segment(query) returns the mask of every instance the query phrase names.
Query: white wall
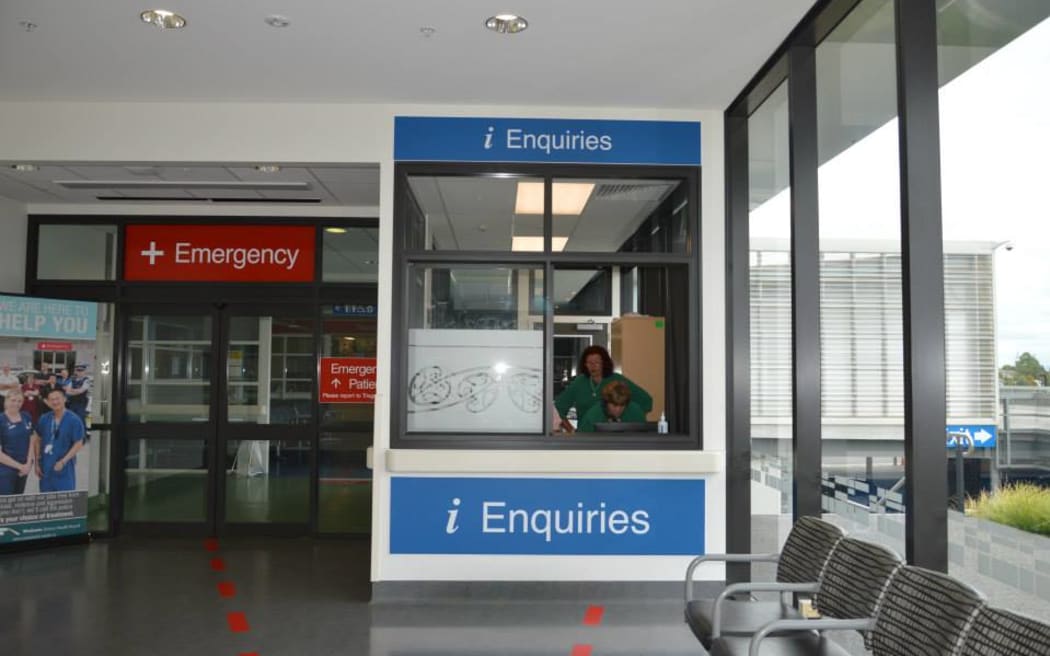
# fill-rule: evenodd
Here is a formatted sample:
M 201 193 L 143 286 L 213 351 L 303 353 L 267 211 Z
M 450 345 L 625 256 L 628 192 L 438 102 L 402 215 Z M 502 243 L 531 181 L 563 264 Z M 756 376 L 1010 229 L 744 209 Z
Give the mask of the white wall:
M 703 336 L 702 406 L 705 450 L 718 452 L 720 461 L 725 442 L 723 123 L 721 110 L 689 111 L 563 107 L 526 108 L 477 106 L 197 103 L 0 103 L 0 138 L 7 160 L 55 163 L 244 163 L 323 164 L 380 163 L 380 226 L 379 299 L 392 299 L 393 145 L 394 115 L 435 115 L 672 120 L 702 121 L 701 233 Z M 560 557 L 392 557 L 388 547 L 389 478 L 385 457 L 389 447 L 390 378 L 389 363 L 392 341 L 390 304 L 381 300 L 378 319 L 378 356 L 380 364 L 377 378 L 372 579 L 376 581 L 406 579 L 481 580 L 681 580 L 687 559 L 678 557 L 600 558 Z M 724 466 L 715 474 L 708 474 L 707 551 L 724 551 L 725 485 Z M 593 453 L 595 466 L 615 470 L 617 463 L 629 461 L 630 453 Z M 723 569 L 715 565 L 700 572 L 698 578 L 721 579 Z M 167 213 L 164 207 L 153 207 L 154 212 Z M 557 451 L 548 456 L 556 462 Z
M 23 293 L 25 289 L 26 244 L 27 238 L 27 213 L 24 205 L 0 198 L 0 292 Z

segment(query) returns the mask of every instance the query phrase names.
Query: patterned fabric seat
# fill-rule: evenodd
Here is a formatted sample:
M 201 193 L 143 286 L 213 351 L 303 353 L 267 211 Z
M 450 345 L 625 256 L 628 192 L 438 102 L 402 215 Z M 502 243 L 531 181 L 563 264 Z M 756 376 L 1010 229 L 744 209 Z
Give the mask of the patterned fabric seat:
M 843 531 L 838 527 L 815 517 L 802 517 L 796 522 L 776 560 L 777 564 L 776 582 L 781 583 L 816 583 L 831 551 L 843 536 Z M 722 635 L 750 635 L 769 622 L 779 619 L 800 617 L 798 613 L 784 598 L 774 601 L 727 600 L 723 605 L 724 619 L 720 624 Z M 713 600 L 708 599 L 696 600 L 691 599 L 692 574 L 698 564 L 711 560 L 732 560 L 723 556 L 701 556 L 691 563 L 686 577 L 687 601 L 685 611 L 685 619 L 695 635 L 706 648 L 710 649 L 712 640 L 712 614 Z M 736 557 L 737 563 L 748 557 Z
M 1045 656 L 1050 653 L 1050 625 L 1028 617 L 994 607 L 985 606 L 979 610 L 964 635 L 960 652 L 961 656 Z
M 814 604 L 822 618 L 844 620 L 871 620 L 876 614 L 878 605 L 893 576 L 903 564 L 901 557 L 886 547 L 855 538 L 847 537 L 840 540 L 832 551 L 820 577 Z M 768 638 L 762 641 L 760 654 L 765 655 L 785 655 L 824 656 L 849 653 L 829 641 L 823 640 L 813 630 L 788 636 Z M 727 635 L 714 640 L 710 651 L 713 656 L 748 655 L 752 637 Z M 819 627 L 819 622 L 806 621 L 810 626 Z M 866 646 L 869 636 L 864 631 Z
M 877 611 L 875 626 L 871 636 L 871 648 L 875 656 L 948 656 L 955 653 L 963 635 L 975 614 L 984 604 L 984 597 L 970 586 L 945 574 L 913 566 L 902 566 L 891 580 Z

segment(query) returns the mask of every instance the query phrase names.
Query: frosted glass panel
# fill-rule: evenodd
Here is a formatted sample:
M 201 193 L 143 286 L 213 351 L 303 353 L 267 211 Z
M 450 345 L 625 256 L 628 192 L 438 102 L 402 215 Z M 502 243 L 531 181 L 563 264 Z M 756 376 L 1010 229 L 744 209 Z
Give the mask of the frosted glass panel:
M 539 331 L 491 330 L 432 330 L 414 329 L 409 331 L 408 370 L 407 428 L 409 432 L 453 432 L 542 433 L 542 383 L 543 333 Z

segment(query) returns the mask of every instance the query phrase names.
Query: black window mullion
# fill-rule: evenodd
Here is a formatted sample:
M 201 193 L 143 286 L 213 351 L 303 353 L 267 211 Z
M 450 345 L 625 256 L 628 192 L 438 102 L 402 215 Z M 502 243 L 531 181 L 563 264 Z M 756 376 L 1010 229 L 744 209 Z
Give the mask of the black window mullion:
M 554 270 L 550 258 L 552 252 L 553 232 L 553 175 L 546 175 L 544 181 L 544 252 L 547 258 L 544 264 L 543 307 L 544 326 L 543 382 L 543 419 L 544 435 L 552 434 L 554 420 L 552 411 L 554 399 L 553 390 L 553 373 L 554 303 Z
M 819 233 L 818 138 L 816 70 L 816 48 L 810 44 L 792 47 L 788 54 L 790 75 L 789 80 L 791 224 L 792 308 L 793 488 L 794 517 L 821 515 L 821 472 L 822 462 Z
M 738 108 L 739 115 L 727 113 L 725 126 L 727 159 L 726 168 L 728 211 L 726 221 L 726 309 L 727 481 L 726 546 L 729 553 L 751 553 L 751 384 L 750 329 L 749 208 L 749 169 L 748 120 L 743 108 Z M 727 583 L 751 580 L 750 563 L 727 564 Z
M 935 1 L 895 0 L 898 115 L 899 119 L 904 363 L 906 554 L 908 563 L 945 572 L 948 565 L 947 470 L 945 464 L 944 434 L 946 421 L 945 337 L 943 245 L 941 204 L 937 46 L 937 17 Z

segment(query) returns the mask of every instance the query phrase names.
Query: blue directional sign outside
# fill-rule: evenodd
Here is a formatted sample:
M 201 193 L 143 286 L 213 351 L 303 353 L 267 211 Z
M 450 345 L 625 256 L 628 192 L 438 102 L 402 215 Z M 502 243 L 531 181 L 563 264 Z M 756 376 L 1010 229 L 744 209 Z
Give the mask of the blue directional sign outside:
M 994 425 L 949 425 L 946 427 L 947 439 L 946 446 L 949 448 L 956 448 L 956 435 L 968 435 L 972 441 L 974 448 L 991 448 L 997 446 L 997 427 Z

